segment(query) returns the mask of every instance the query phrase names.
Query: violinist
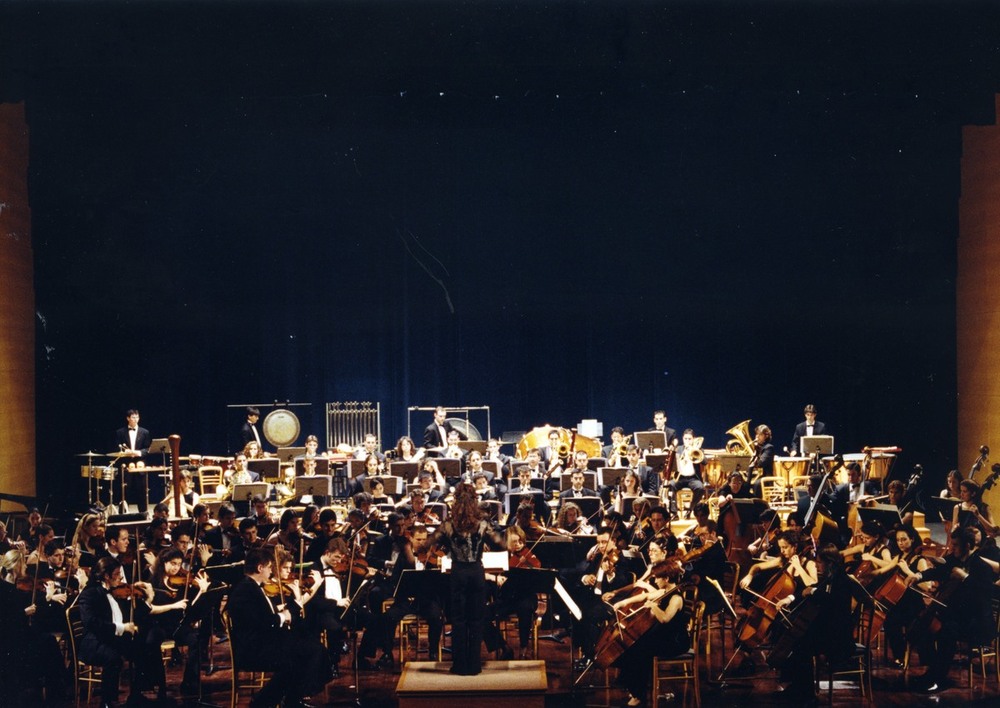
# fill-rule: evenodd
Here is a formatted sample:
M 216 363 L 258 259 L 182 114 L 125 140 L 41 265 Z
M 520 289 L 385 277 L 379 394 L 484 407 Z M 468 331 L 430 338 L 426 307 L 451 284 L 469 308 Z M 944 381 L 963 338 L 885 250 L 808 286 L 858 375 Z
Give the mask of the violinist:
M 988 536 L 996 536 L 997 528 L 993 523 L 992 516 L 988 506 L 982 499 L 980 485 L 971 479 L 965 479 L 960 484 L 960 503 L 954 506 L 952 520 L 952 529 L 976 525 L 982 526 Z
M 582 613 L 582 620 L 573 623 L 574 638 L 581 648 L 582 658 L 575 663 L 576 668 L 582 670 L 593 661 L 597 642 L 605 624 L 614 617 L 608 598 L 617 596 L 624 588 L 637 587 L 635 576 L 621 567 L 621 554 L 615 546 L 609 546 L 601 558 L 597 572 L 593 576 L 585 575 L 581 582 L 592 590 L 580 595 L 578 603 Z M 658 557 L 662 551 L 657 542 L 650 543 L 651 553 Z
M 674 535 L 669 523 L 669 512 L 665 506 L 655 506 L 650 511 L 648 517 L 648 528 L 641 535 L 643 544 L 642 551 L 646 553 L 650 539 L 657 540 L 666 549 L 668 554 L 672 555 L 679 550 L 683 551 L 678 538 Z
M 396 593 L 392 605 L 383 614 L 370 632 L 375 643 L 382 648 L 382 655 L 375 666 L 387 669 L 392 667 L 392 654 L 395 632 L 401 618 L 412 613 L 424 619 L 428 622 L 428 650 L 431 657 L 437 656 L 444 625 L 443 599 L 432 594 L 418 597 L 402 597 Z M 425 558 L 428 562 L 440 560 L 436 549 L 431 547 L 427 528 L 420 524 L 414 524 L 409 537 L 403 533 L 396 544 L 398 552 L 393 563 L 389 584 L 395 589 L 404 570 L 423 570 L 426 566 L 418 559 Z M 374 655 L 370 644 L 365 644 L 369 631 L 362 642 L 366 650 L 359 653 L 370 658 Z
M 204 571 L 182 573 L 183 552 L 174 548 L 169 548 L 160 552 L 153 566 L 150 582 L 145 591 L 145 598 L 150 607 L 150 620 L 144 634 L 148 653 L 158 652 L 162 642 L 172 637 L 179 646 L 186 646 L 188 650 L 180 691 L 185 695 L 198 695 L 200 660 L 199 630 L 193 625 L 205 614 L 199 603 L 210 586 Z M 161 695 L 165 688 L 165 679 L 162 662 L 157 662 L 153 682 L 161 686 Z
M 271 679 L 255 697 L 253 705 L 270 706 L 282 703 L 293 706 L 301 705 L 303 697 L 315 694 L 323 689 L 331 676 L 325 652 L 319 640 L 288 631 L 292 614 L 285 608 L 275 609 L 262 586 L 273 578 L 275 571 L 274 549 L 262 548 L 248 551 L 245 562 L 245 577 L 231 591 L 226 609 L 231 621 L 232 651 L 248 666 L 260 667 L 273 673 Z
M 225 501 L 218 510 L 218 524 L 204 534 L 203 543 L 213 549 L 213 556 L 216 563 L 227 563 L 240 562 L 246 557 L 238 529 L 235 525 L 236 511 L 231 503 Z
M 107 532 L 107 547 L 97 554 L 98 558 L 106 556 L 112 556 L 122 563 L 126 581 L 130 583 L 134 580 L 132 576 L 135 557 L 135 548 L 129 553 L 131 539 L 127 527 L 117 526 L 110 528 Z
M 349 511 L 347 517 L 347 525 L 344 531 L 346 540 L 349 546 L 356 547 L 355 554 L 368 558 L 372 539 L 382 535 L 369 533 L 370 525 L 370 517 L 366 517 L 362 510 L 356 508 Z
M 346 637 L 345 611 L 351 603 L 352 598 L 360 588 L 367 571 L 367 564 L 359 577 L 353 577 L 353 559 L 347 545 L 341 537 L 330 539 L 320 560 L 312 566 L 311 571 L 315 584 L 315 591 L 305 602 L 304 630 L 312 636 L 318 638 L 322 632 L 326 631 L 327 641 L 328 662 L 334 675 L 339 675 L 339 663 Z
M 686 537 L 685 545 L 688 550 L 684 557 L 689 565 L 687 570 L 690 581 L 699 587 L 699 598 L 704 601 L 706 613 L 713 614 L 723 609 L 724 599 L 717 588 L 711 581 L 722 582 L 726 569 L 726 556 L 723 544 L 719 542 L 716 523 L 709 518 L 708 504 L 703 502 L 695 505 L 693 512 L 696 520 L 696 526 Z
M 371 567 L 384 571 L 383 576 L 376 578 L 368 600 L 373 613 L 379 614 L 384 600 L 393 596 L 396 586 L 392 579 L 395 574 L 395 565 L 403 555 L 405 568 L 407 563 L 412 563 L 412 548 L 411 541 L 405 532 L 405 518 L 399 511 L 388 514 L 387 524 L 388 533 L 376 539 L 370 546 L 368 557 Z
M 45 549 L 47 559 L 36 571 L 33 565 L 28 566 L 27 573 L 28 577 L 37 577 L 39 587 L 33 593 L 37 612 L 33 624 L 44 631 L 60 632 L 65 630 L 65 612 L 70 596 L 70 580 L 74 587 L 73 595 L 82 586 L 78 577 L 68 578 L 69 569 L 65 559 L 67 549 L 63 548 L 61 539 L 54 539 L 47 543 Z M 86 575 L 83 574 L 83 584 L 86 585 Z
M 937 598 L 945 607 L 935 603 L 910 629 L 908 636 L 912 644 L 917 646 L 922 662 L 928 666 L 927 672 L 921 677 L 911 680 L 910 685 L 913 690 L 934 693 L 946 688 L 946 681 L 958 641 L 963 641 L 974 647 L 988 643 L 996 633 L 992 616 L 991 599 L 996 573 L 988 562 L 975 553 L 975 532 L 970 528 L 959 528 L 952 532 L 945 562 L 927 569 L 907 578 L 907 584 L 932 580 L 942 583 Z M 933 621 L 932 613 L 936 613 L 939 621 Z
M 6 525 L 2 522 L 0 522 L 0 556 L 13 549 L 22 551 L 26 551 L 27 544 L 23 541 L 13 541 L 8 537 Z
M 24 542 L 28 551 L 32 551 L 36 549 L 38 545 L 39 532 L 43 521 L 42 515 L 38 508 L 33 507 L 29 510 L 28 519 L 28 528 L 21 532 L 16 540 Z
M 340 525 L 337 521 L 337 514 L 332 508 L 325 508 L 320 512 L 317 526 L 318 531 L 308 544 L 305 554 L 305 560 L 311 563 L 317 562 L 326 551 L 327 544 L 335 535 L 339 535 Z
M 143 551 L 152 555 L 153 557 L 162 550 L 170 546 L 171 541 L 167 533 L 168 522 L 162 518 L 154 518 L 147 527 L 143 541 Z
M 493 610 L 495 619 L 504 618 L 514 613 L 518 618 L 519 648 L 518 659 L 527 659 L 530 645 L 530 635 L 538 605 L 537 594 L 520 591 L 513 582 L 507 582 L 507 576 L 496 576 L 496 589 Z M 517 526 L 508 527 L 505 535 L 510 568 L 541 568 L 541 562 L 526 545 L 524 532 Z M 484 638 L 488 651 L 501 651 L 501 658 L 513 658 L 513 651 L 506 643 L 494 622 L 488 622 L 485 629 Z
M 286 509 L 281 515 L 278 528 L 271 535 L 265 543 L 269 546 L 277 545 L 294 554 L 298 553 L 300 544 L 299 517 L 298 512 L 292 509 Z
M 300 533 L 305 539 L 307 543 L 312 540 L 319 529 L 319 507 L 315 504 L 307 504 L 303 510 L 300 517 Z
M 525 533 L 527 541 L 533 543 L 546 533 L 546 528 L 535 519 L 535 511 L 533 503 L 530 498 L 520 502 L 515 512 L 513 525 L 519 528 Z
M 99 514 L 87 513 L 81 518 L 78 524 L 72 540 L 72 547 L 81 553 L 80 562 L 81 567 L 91 567 L 96 559 L 98 552 L 103 550 L 105 545 L 105 518 Z
M 567 501 L 562 504 L 559 511 L 556 522 L 556 529 L 560 531 L 575 535 L 591 535 L 595 533 L 594 527 L 590 525 L 587 519 L 583 517 L 580 507 L 572 502 Z
M 196 573 L 210 564 L 213 551 L 211 547 L 203 543 L 197 545 L 197 554 L 192 560 L 191 553 L 193 545 L 192 533 L 190 525 L 181 525 L 172 535 L 173 541 L 171 547 L 181 552 L 184 556 L 182 563 L 182 572 L 186 573 L 189 568 Z
M 253 518 L 258 526 L 268 526 L 276 524 L 277 521 L 269 510 L 266 499 L 260 495 L 255 495 L 251 500 L 251 512 L 249 516 Z
M 35 695 L 28 697 L 21 696 L 26 689 L 36 691 L 39 684 L 44 687 L 47 701 L 53 703 L 70 700 L 66 686 L 73 681 L 68 675 L 57 643 L 53 634 L 32 622 L 37 613 L 37 604 L 31 604 L 31 593 L 18 588 L 24 572 L 24 555 L 19 549 L 11 549 L 0 558 L 0 618 L 0 658 L 0 703 L 7 705 L 36 705 L 43 702 Z M 66 631 L 64 615 L 61 631 Z
M 422 491 L 417 489 L 410 494 L 410 507 L 414 521 L 429 526 L 435 527 L 441 524 L 441 519 L 434 513 L 426 507 L 426 500 Z
M 119 682 L 124 658 L 131 659 L 137 674 L 132 679 L 130 703 L 146 700 L 140 694 L 147 677 L 155 675 L 155 664 L 161 663 L 159 645 L 154 652 L 148 651 L 145 643 L 132 641 L 148 613 L 148 606 L 144 603 L 135 604 L 137 614 L 130 619 L 112 593 L 112 589 L 125 585 L 121 564 L 110 556 L 96 561 L 90 572 L 90 581 L 80 594 L 78 601 L 83 628 L 83 635 L 78 646 L 79 658 L 89 665 L 102 667 L 101 686 L 102 702 L 113 706 L 118 702 Z
M 781 518 L 774 509 L 768 508 L 761 513 L 760 520 L 763 530 L 762 535 L 748 545 L 747 549 L 751 556 L 763 560 L 769 557 L 773 558 L 779 556 L 776 541 L 781 532 Z

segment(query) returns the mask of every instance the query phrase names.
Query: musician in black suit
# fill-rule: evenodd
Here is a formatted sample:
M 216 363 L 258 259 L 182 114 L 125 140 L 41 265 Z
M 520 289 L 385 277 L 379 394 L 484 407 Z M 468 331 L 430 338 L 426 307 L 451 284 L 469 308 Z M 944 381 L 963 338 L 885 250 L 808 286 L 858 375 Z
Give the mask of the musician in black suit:
M 232 589 L 226 608 L 231 624 L 231 639 L 235 662 L 240 669 L 273 672 L 271 680 L 253 699 L 250 706 L 272 706 L 282 702 L 287 706 L 301 705 L 303 697 L 317 693 L 324 687 L 332 674 L 320 641 L 289 630 L 292 615 L 286 608 L 276 609 L 264 592 L 262 585 L 270 580 L 274 572 L 274 557 L 272 549 L 253 549 L 248 553 L 245 563 L 245 577 Z
M 651 468 L 644 464 L 642 460 L 642 454 L 637 445 L 632 444 L 628 446 L 626 457 L 627 467 L 637 475 L 642 485 L 643 491 L 649 493 L 651 489 L 658 489 L 658 482 Z
M 143 619 L 137 617 L 132 621 L 127 621 L 123 610 L 111 593 L 112 589 L 124 583 L 121 563 L 113 557 L 106 557 L 98 560 L 91 569 L 88 583 L 77 599 L 83 627 L 83 635 L 78 646 L 80 659 L 87 664 L 102 667 L 102 677 L 101 682 L 102 700 L 105 704 L 114 705 L 118 699 L 118 685 L 124 658 L 132 658 L 140 677 L 138 683 L 134 678 L 132 691 L 138 698 L 142 677 L 149 676 L 152 662 L 160 662 L 159 647 L 155 647 L 155 655 L 144 655 L 145 645 L 133 639 Z M 148 617 L 148 607 L 142 602 L 135 607 L 145 609 Z
M 149 448 L 152 440 L 150 433 L 147 429 L 139 426 L 140 414 L 137 409 L 129 409 L 126 413 L 126 426 L 117 430 L 115 436 L 115 442 L 119 449 L 136 451 L 145 455 Z
M 447 412 L 444 407 L 439 406 L 435 410 L 432 423 L 425 428 L 423 439 L 423 447 L 428 449 L 433 448 L 443 448 L 447 446 L 448 442 L 448 433 L 455 429 L 458 432 L 460 440 L 467 440 L 467 436 L 453 427 L 451 423 L 446 420 Z
M 805 421 L 798 423 L 793 436 L 790 451 L 793 456 L 800 453 L 799 449 L 801 438 L 808 436 L 819 435 L 830 435 L 825 424 L 817 420 L 817 412 L 814 404 L 807 404 L 804 409 Z
M 592 489 L 584 487 L 585 476 L 584 471 L 574 467 L 571 473 L 570 481 L 572 487 L 560 493 L 560 500 L 567 498 L 592 497 L 597 497 L 598 493 Z M 584 457 L 587 454 L 583 453 Z
M 213 565 L 238 562 L 245 559 L 245 552 L 241 536 L 235 524 L 236 512 L 232 504 L 227 502 L 221 505 L 218 512 L 218 526 L 213 527 L 204 534 L 203 543 L 213 549 L 213 560 L 209 563 Z
M 664 410 L 656 410 L 653 415 L 653 420 L 654 426 L 648 429 L 650 432 L 657 431 L 661 431 L 665 433 L 666 441 L 666 446 L 676 445 L 677 441 L 676 430 L 667 426 L 667 416 Z
M 261 414 L 257 407 L 246 407 L 246 419 L 243 423 L 239 431 L 238 438 L 240 442 L 240 449 L 244 449 L 247 443 L 253 441 L 257 442 L 258 446 L 263 450 L 263 441 L 257 428 L 257 423 Z

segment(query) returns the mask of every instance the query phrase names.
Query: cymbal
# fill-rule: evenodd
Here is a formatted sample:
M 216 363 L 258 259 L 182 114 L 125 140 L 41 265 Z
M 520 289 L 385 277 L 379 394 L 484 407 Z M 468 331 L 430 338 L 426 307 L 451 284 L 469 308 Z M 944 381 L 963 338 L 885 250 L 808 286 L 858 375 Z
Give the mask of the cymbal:
M 115 450 L 103 456 L 114 458 L 129 457 L 138 457 L 142 455 L 139 451 L 129 450 L 119 451 L 121 450 Z
M 105 455 L 91 451 L 86 452 L 88 453 L 83 453 L 74 455 L 80 457 L 87 457 L 91 458 L 100 457 L 105 457 Z

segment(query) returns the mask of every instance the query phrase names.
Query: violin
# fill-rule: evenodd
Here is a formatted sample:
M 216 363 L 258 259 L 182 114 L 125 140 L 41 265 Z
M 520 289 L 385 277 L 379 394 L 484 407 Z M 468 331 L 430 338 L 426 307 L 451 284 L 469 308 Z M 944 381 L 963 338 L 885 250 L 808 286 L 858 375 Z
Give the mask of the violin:
M 333 567 L 334 573 L 340 576 L 352 575 L 360 577 L 366 577 L 369 573 L 369 565 L 367 559 L 359 555 L 352 559 L 346 558 L 340 563 Z
M 141 599 L 145 597 L 145 590 L 140 584 L 122 584 L 111 589 L 110 593 L 115 599 L 122 600 Z
M 533 554 L 529 548 L 525 547 L 518 552 L 509 551 L 509 568 L 541 568 L 541 561 Z
M 284 583 L 280 584 L 274 580 L 265 582 L 262 587 L 265 594 L 268 598 L 274 598 L 281 597 L 282 600 L 289 599 L 294 597 L 294 593 L 290 586 Z

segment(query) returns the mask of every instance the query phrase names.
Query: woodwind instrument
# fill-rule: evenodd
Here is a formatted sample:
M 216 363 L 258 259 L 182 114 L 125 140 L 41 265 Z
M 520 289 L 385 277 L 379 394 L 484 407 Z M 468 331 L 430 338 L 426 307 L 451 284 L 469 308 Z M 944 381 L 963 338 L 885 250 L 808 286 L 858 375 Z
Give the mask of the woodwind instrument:
M 180 477 L 181 479 L 180 466 L 180 446 L 181 436 L 177 434 L 173 434 L 168 437 L 171 453 L 172 482 L 174 509 L 174 515 L 176 519 L 182 516 L 181 510 Z

